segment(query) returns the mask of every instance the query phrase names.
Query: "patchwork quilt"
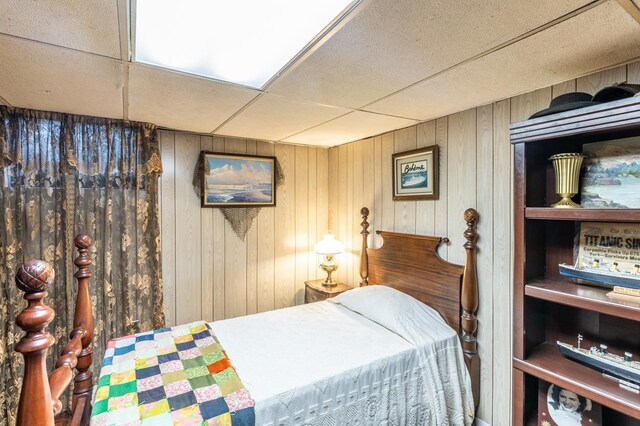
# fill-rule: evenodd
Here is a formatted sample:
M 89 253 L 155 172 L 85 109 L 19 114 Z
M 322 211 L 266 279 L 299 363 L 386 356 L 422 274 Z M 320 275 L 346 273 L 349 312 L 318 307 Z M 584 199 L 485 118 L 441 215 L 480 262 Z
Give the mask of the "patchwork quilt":
M 204 321 L 168 328 L 160 329 L 119 338 L 109 341 L 98 381 L 90 425 L 198 425 L 251 426 L 255 424 L 254 402 L 242 383 L 219 341 Z

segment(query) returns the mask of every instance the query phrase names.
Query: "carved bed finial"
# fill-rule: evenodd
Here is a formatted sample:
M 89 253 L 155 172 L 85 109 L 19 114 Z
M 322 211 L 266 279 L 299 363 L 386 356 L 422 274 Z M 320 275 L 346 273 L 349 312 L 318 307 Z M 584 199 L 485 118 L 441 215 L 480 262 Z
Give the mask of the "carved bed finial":
M 47 262 L 40 260 L 33 260 L 21 265 L 15 277 L 16 286 L 22 291 L 29 294 L 46 291 L 54 281 L 55 273 L 52 267 Z
M 362 219 L 361 225 L 362 229 L 361 233 L 362 237 L 362 243 L 360 259 L 360 272 L 361 280 L 360 284 L 364 286 L 368 285 L 368 265 L 367 242 L 369 233 L 368 229 L 370 225 L 368 221 L 369 211 L 368 207 L 363 207 L 360 211 L 363 221 Z
M 478 236 L 476 229 L 477 223 L 479 219 L 479 214 L 475 209 L 469 208 L 464 213 L 464 219 L 467 225 L 464 235 L 466 240 L 464 247 L 467 253 L 463 278 L 461 297 L 462 312 L 461 319 L 461 324 L 462 328 L 461 339 L 466 363 L 471 375 L 477 375 L 479 378 L 480 360 L 478 356 L 476 335 L 478 324 L 476 313 L 478 308 L 478 286 L 477 281 L 476 258 L 475 254 L 477 249 L 476 243 Z M 477 395 L 478 389 L 473 389 L 474 395 Z M 474 382 L 474 388 L 480 385 L 476 382 Z M 477 406 L 478 401 L 476 396 L 476 404 Z

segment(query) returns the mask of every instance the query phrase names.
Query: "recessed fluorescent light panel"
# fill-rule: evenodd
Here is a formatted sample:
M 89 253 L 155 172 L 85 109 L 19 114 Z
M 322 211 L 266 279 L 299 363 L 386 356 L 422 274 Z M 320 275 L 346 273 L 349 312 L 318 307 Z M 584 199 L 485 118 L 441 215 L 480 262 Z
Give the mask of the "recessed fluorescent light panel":
M 257 88 L 261 88 L 282 69 L 317 40 L 361 1 L 340 0 L 136 0 L 135 5 L 135 61 Z

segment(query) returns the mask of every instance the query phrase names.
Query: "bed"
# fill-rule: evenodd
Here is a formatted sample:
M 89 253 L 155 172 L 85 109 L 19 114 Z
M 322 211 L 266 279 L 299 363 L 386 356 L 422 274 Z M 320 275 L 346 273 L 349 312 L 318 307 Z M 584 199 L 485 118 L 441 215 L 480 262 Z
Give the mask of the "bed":
M 48 266 L 39 261 L 23 265 L 15 279 L 31 303 L 25 312 L 35 318 L 18 322 L 28 333 L 21 341 L 39 342 L 38 350 L 21 350 L 28 366 L 21 395 L 18 424 L 53 424 L 55 411 L 60 409 L 58 398 L 65 386 L 70 383 L 74 366 L 82 368 L 75 377 L 77 399 L 74 392 L 72 424 L 107 424 L 132 422 L 133 417 L 117 417 L 127 411 L 100 399 L 105 372 L 112 374 L 113 360 L 144 351 L 136 342 L 149 346 L 154 337 L 178 335 L 181 343 L 192 334 L 199 339 L 185 350 L 208 349 L 211 344 L 229 359 L 215 360 L 230 372 L 215 392 L 233 382 L 231 398 L 223 392 L 229 414 L 214 418 L 193 412 L 178 423 L 193 424 L 209 420 L 210 424 L 304 425 L 399 424 L 413 425 L 434 424 L 472 424 L 479 393 L 479 361 L 476 345 L 477 286 L 475 264 L 477 211 L 469 209 L 464 213 L 466 261 L 464 266 L 443 261 L 437 253 L 439 245 L 449 241 L 445 238 L 378 231 L 384 244 L 378 249 L 368 248 L 368 209 L 362 208 L 361 286 L 330 300 L 206 324 L 202 322 L 166 329 L 115 339 L 104 360 L 94 402 L 106 409 L 91 412 L 90 359 L 90 340 L 84 345 L 91 331 L 90 316 L 80 300 L 88 294 L 87 237 L 77 240 L 83 261 L 78 261 L 79 295 L 73 339 L 47 384 L 43 350 L 47 348 L 46 316 L 35 314 L 50 283 Z M 208 410 L 217 409 L 209 399 L 223 400 L 220 394 L 204 398 L 206 392 L 193 386 L 197 402 Z M 171 418 L 166 412 L 163 417 L 147 417 L 147 424 L 171 423 Z M 35 400 L 44 400 L 35 411 L 30 408 Z M 149 379 L 136 376 L 137 386 Z M 138 412 L 138 407 L 129 407 L 129 414 Z M 212 377 L 223 374 L 210 369 Z

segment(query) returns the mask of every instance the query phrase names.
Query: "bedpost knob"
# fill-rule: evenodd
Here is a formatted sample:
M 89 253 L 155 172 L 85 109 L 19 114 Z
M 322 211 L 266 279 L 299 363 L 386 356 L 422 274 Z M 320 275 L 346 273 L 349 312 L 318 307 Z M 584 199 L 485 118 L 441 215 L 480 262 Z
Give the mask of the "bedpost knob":
M 467 222 L 477 222 L 479 218 L 479 214 L 478 213 L 475 209 L 471 208 L 468 208 L 464 213 L 464 220 Z
M 92 243 L 92 240 L 90 236 L 85 234 L 80 234 L 75 237 L 74 242 L 75 246 L 79 249 L 88 249 Z
M 54 281 L 55 273 L 52 267 L 47 262 L 40 260 L 32 260 L 21 265 L 15 277 L 16 286 L 22 291 L 28 294 L 36 293 L 46 291 Z
M 361 212 L 360 210 L 361 215 L 366 217 L 367 216 L 369 215 L 369 209 L 366 207 L 362 207 Z

